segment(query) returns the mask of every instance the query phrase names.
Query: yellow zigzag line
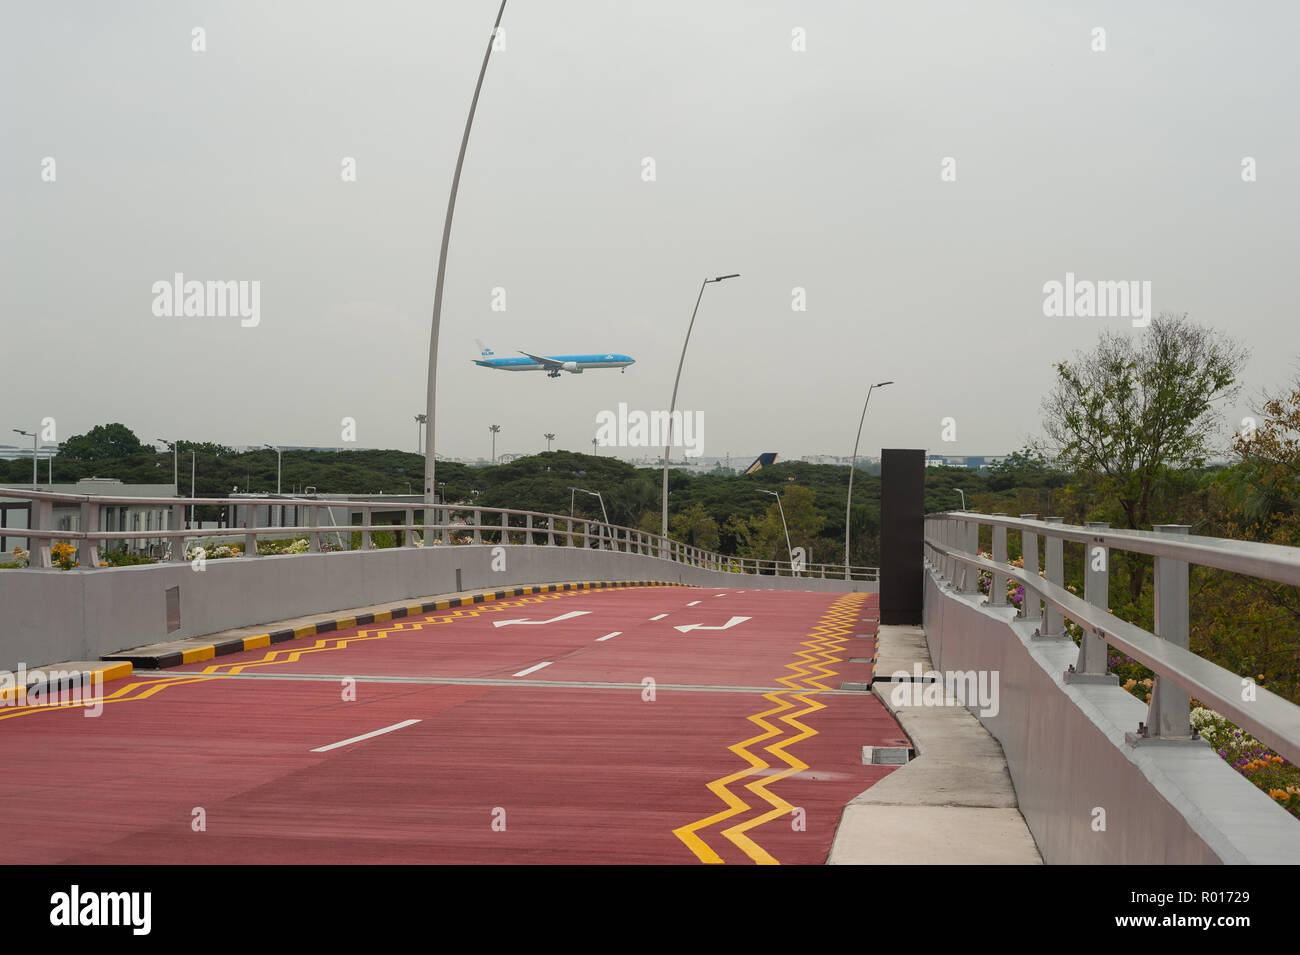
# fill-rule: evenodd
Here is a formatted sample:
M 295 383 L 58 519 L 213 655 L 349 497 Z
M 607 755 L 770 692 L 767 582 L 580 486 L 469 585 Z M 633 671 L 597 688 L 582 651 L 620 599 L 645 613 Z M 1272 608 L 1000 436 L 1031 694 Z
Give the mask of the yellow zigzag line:
M 746 718 L 767 730 L 762 734 L 733 745 L 727 748 L 751 763 L 749 767 L 706 784 L 707 788 L 729 805 L 728 809 L 674 830 L 674 834 L 685 843 L 703 862 L 717 864 L 724 862 L 716 852 L 694 834 L 699 830 L 726 819 L 751 807 L 728 789 L 726 785 L 750 775 L 753 771 L 770 768 L 768 763 L 748 752 L 746 747 L 777 735 L 781 732 L 762 718 L 791 708 L 791 704 L 777 698 L 780 694 L 769 694 L 764 698 L 779 705 L 771 709 Z
M 476 617 L 486 612 L 496 612 L 550 599 L 596 593 L 596 588 L 528 596 L 512 600 L 499 600 L 431 613 L 427 619 L 398 618 L 391 627 L 361 629 L 354 636 L 321 638 L 312 646 L 269 651 L 261 660 L 237 664 L 215 664 L 198 673 L 188 673 L 171 678 L 128 683 L 91 703 L 118 703 L 144 700 L 169 687 L 193 683 L 207 682 L 224 674 L 236 674 L 248 667 L 294 662 L 304 653 L 341 649 L 353 642 L 386 638 L 389 633 L 420 630 L 427 626 L 452 622 L 456 618 Z M 85 703 L 63 703 L 59 704 L 16 707 L 7 713 L 0 709 L 0 720 L 11 719 L 39 712 L 66 709 L 85 708 Z M 605 592 L 630 588 L 601 588 Z M 284 659 L 279 658 L 281 654 L 289 654 Z
M 801 646 L 807 649 L 793 651 L 803 660 L 785 665 L 793 674 L 776 679 L 792 689 L 794 698 L 805 704 L 805 709 L 781 716 L 781 721 L 799 731 L 794 735 L 766 746 L 765 750 L 785 762 L 786 768 L 746 784 L 745 788 L 774 807 L 749 820 L 724 829 L 721 833 L 759 864 L 780 864 L 774 857 L 746 835 L 748 831 L 790 813 L 795 808 L 767 788 L 781 779 L 808 768 L 807 764 L 785 751 L 787 747 L 818 733 L 796 719 L 826 707 L 809 696 L 829 688 L 819 681 L 837 675 L 827 664 L 842 661 L 835 654 L 841 650 L 856 612 L 867 596 L 854 593 L 840 598 L 829 608 Z M 727 748 L 749 761 L 748 767 L 706 784 L 707 788 L 727 804 L 727 809 L 673 831 L 702 862 L 720 864 L 723 860 L 697 833 L 701 830 L 752 808 L 726 786 L 770 767 L 767 762 L 747 751 L 746 747 L 781 734 L 761 718 L 791 709 L 793 705 L 780 698 L 786 691 L 779 691 L 762 697 L 779 706 L 747 718 L 770 731 Z M 821 672 L 817 680 L 809 666 Z M 814 656 L 821 656 L 826 663 L 815 662 Z M 798 681 L 809 685 L 800 687 Z

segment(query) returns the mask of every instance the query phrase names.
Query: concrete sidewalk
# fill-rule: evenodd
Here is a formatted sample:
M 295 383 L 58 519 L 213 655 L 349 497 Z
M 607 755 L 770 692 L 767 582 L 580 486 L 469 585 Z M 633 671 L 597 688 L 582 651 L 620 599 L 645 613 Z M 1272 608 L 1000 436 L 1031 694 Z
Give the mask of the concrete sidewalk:
M 894 689 L 911 684 L 890 682 L 890 676 L 897 670 L 913 674 L 917 662 L 923 674 L 933 668 L 923 631 L 919 627 L 880 626 L 873 691 L 893 714 L 913 744 L 915 757 L 845 806 L 827 864 L 1041 864 L 1041 857 L 1017 805 L 1016 795 L 1000 745 L 966 708 L 949 699 L 950 706 L 917 705 L 905 699 L 894 700 Z

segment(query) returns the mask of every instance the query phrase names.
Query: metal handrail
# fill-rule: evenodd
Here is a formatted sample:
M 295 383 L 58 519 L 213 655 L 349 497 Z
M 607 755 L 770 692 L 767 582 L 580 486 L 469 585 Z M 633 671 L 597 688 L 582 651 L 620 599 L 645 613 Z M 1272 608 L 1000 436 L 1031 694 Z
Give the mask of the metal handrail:
M 991 574 L 988 605 L 1005 605 L 1005 580 L 1010 579 L 1025 587 L 1020 619 L 1036 620 L 1039 599 L 1049 608 L 1036 635 L 1064 636 L 1063 619 L 1073 620 L 1083 631 L 1078 660 L 1065 675 L 1067 682 L 1106 682 L 1106 643 L 1153 670 L 1155 678 L 1147 720 L 1138 737 L 1188 739 L 1188 693 L 1210 704 L 1283 757 L 1300 764 L 1300 706 L 1266 689 L 1252 685 L 1248 694 L 1242 691 L 1249 680 L 1199 656 L 1188 648 L 1187 569 L 1191 563 L 1285 583 L 1299 582 L 1300 548 L 1172 533 L 1184 529 L 1170 525 L 1166 531 L 1114 530 L 1104 526 L 1083 527 L 1045 520 L 959 511 L 927 515 L 925 541 L 930 568 L 961 592 L 978 593 L 971 579 L 982 570 Z M 1102 568 L 1108 568 L 1110 548 L 1156 556 L 1157 634 L 1111 615 L 1102 571 L 1092 571 L 1083 599 L 1065 588 L 1059 547 L 1066 540 L 1103 552 Z M 1005 533 L 1014 528 L 1026 535 L 1023 570 L 1006 562 Z M 978 554 L 978 529 L 986 524 L 994 528 L 994 560 Z M 1045 577 L 1039 576 L 1037 537 L 1045 538 Z
M 546 545 L 577 546 L 664 557 L 678 563 L 744 573 L 864 580 L 878 580 L 878 568 L 827 564 L 804 564 L 798 573 L 790 561 L 763 560 L 722 555 L 638 529 L 595 520 L 516 509 L 449 504 L 428 505 L 402 500 L 344 500 L 284 496 L 223 498 L 133 497 L 81 494 L 0 488 L 0 496 L 32 501 L 30 528 L 6 528 L 4 536 L 42 542 L 42 546 L 32 548 L 30 564 L 35 567 L 53 567 L 49 543 L 56 540 L 77 541 L 79 567 L 98 569 L 98 542 L 118 540 L 181 540 L 181 547 L 172 546 L 171 561 L 184 561 L 184 539 L 245 539 L 246 549 L 255 555 L 257 539 L 292 535 L 309 537 L 310 552 L 321 552 L 320 538 L 331 530 L 320 525 L 320 510 L 338 507 L 361 510 L 364 523 L 337 528 L 341 532 L 361 532 L 361 549 L 371 549 L 373 532 L 409 532 L 411 538 L 403 547 L 417 547 L 432 543 L 450 544 L 452 535 L 473 534 L 475 544 L 484 543 L 484 535 L 496 538 L 488 543 L 513 545 L 512 535 L 522 536 L 526 544 L 544 536 Z M 174 524 L 181 524 L 185 507 L 225 507 L 249 509 L 283 507 L 308 508 L 311 524 L 294 526 L 236 526 L 205 530 L 180 527 L 123 531 L 59 530 L 47 526 L 55 503 L 80 505 L 82 527 L 94 525 L 100 507 L 153 505 L 169 508 Z M 374 510 L 405 511 L 406 521 L 399 524 L 372 524 Z M 442 521 L 416 522 L 415 512 L 441 514 Z M 473 522 L 454 523 L 453 515 L 472 515 Z M 493 516 L 496 521 L 484 523 L 484 515 Z M 416 532 L 423 536 L 415 543 Z

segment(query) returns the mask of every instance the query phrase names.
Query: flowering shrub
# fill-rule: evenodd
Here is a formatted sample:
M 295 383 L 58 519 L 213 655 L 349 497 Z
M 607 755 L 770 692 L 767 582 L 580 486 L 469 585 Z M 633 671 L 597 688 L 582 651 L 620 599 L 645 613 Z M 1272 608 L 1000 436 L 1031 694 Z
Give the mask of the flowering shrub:
M 231 558 L 242 556 L 242 551 L 238 545 L 225 544 L 212 546 L 209 541 L 206 545 L 193 544 L 186 549 L 185 556 L 187 560 L 194 560 L 202 557 L 208 560 Z
M 53 564 L 63 570 L 69 570 L 79 565 L 76 557 L 76 547 L 69 542 L 59 541 L 53 544 L 51 548 L 51 557 Z
M 18 568 L 24 568 L 29 566 L 30 552 L 20 547 L 15 546 L 12 552 L 14 556 L 14 566 Z
M 1273 752 L 1252 736 L 1237 727 L 1220 714 L 1208 708 L 1199 706 L 1192 709 L 1190 716 L 1191 724 L 1225 761 L 1291 813 L 1300 819 L 1300 769 Z

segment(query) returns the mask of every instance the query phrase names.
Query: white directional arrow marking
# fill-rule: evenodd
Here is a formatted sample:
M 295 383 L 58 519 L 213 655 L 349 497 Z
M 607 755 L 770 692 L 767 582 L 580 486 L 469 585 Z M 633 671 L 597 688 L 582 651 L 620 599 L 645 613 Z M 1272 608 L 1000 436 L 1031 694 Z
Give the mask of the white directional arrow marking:
M 681 632 L 687 632 L 698 629 L 715 630 L 725 630 L 752 618 L 748 616 L 732 616 L 728 622 L 720 626 L 708 626 L 701 624 L 694 624 L 677 626 L 674 628 Z
M 561 621 L 592 613 L 588 611 L 572 611 L 555 617 L 549 620 L 543 620 L 515 619 L 494 621 L 494 627 L 500 627 L 513 624 L 542 625 Z

